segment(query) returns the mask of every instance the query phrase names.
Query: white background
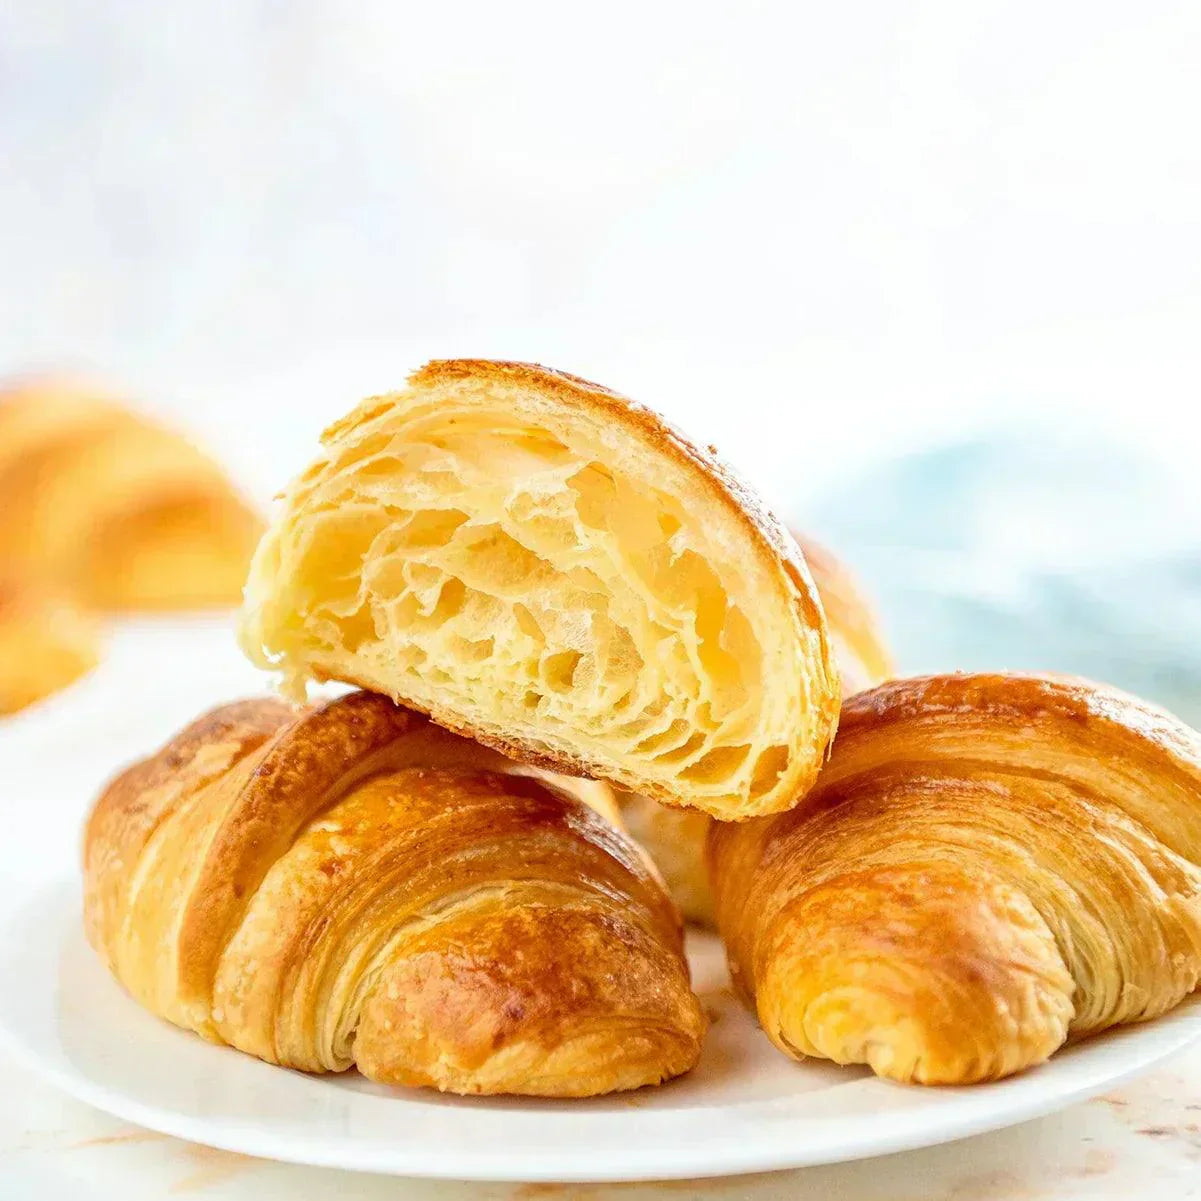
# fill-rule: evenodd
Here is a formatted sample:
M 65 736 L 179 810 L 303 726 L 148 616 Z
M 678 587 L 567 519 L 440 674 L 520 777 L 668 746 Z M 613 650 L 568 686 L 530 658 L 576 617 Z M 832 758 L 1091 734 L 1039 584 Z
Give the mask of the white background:
M 1025 414 L 1052 414 L 1070 431 L 1113 430 L 1181 468 L 1191 467 L 1201 375 L 1201 7 L 1197 3 L 928 1 L 923 3 L 501 3 L 6 0 L 0 21 L 0 369 L 83 365 L 197 428 L 264 491 L 298 465 L 319 426 L 366 392 L 393 389 L 421 359 L 441 354 L 531 356 L 632 392 L 718 444 L 774 496 L 811 490 L 883 454 Z

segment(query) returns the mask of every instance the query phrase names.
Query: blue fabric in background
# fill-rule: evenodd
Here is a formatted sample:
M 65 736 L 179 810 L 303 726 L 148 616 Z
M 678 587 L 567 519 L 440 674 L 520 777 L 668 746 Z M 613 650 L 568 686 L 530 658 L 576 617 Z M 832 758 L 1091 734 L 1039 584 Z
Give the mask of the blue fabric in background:
M 1201 507 L 1195 482 L 1170 474 L 1162 465 L 1126 448 L 1036 429 L 1008 431 L 907 456 L 855 477 L 820 500 L 804 525 L 847 559 L 873 594 L 903 672 L 1013 668 L 1069 672 L 1107 681 L 1165 705 L 1193 724 L 1201 724 Z

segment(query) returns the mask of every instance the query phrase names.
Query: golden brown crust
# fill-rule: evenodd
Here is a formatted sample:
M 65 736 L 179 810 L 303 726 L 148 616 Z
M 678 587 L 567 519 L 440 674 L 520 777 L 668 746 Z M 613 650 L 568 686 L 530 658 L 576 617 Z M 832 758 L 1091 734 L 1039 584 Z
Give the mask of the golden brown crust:
M 556 771 L 604 778 L 669 804 L 696 806 L 732 819 L 789 806 L 814 778 L 837 719 L 837 678 L 820 603 L 798 546 L 740 480 L 650 411 L 600 386 L 534 364 L 457 360 L 433 362 L 411 376 L 409 392 L 369 399 L 323 434 L 325 455 L 293 484 L 252 568 L 242 629 L 243 646 L 257 663 L 282 668 L 290 694 L 300 695 L 306 680 L 335 679 L 379 691 L 488 746 Z M 517 602 L 521 588 L 548 613 L 573 613 L 575 628 L 557 631 L 504 675 L 503 687 L 478 666 L 496 657 L 500 637 L 506 654 L 539 623 Z M 582 510 L 595 501 L 576 480 L 589 475 L 598 494 L 629 483 L 654 491 L 683 515 L 634 504 L 616 505 L 591 526 Z M 676 687 L 651 690 L 644 679 L 619 689 L 605 673 L 636 661 L 649 671 L 676 670 Z M 472 627 L 461 634 L 431 616 L 432 595 L 458 588 L 448 620 Z M 562 683 L 538 676 L 552 660 L 580 664 L 596 695 L 589 697 L 570 665 Z M 659 665 L 666 634 L 686 614 L 693 627 L 676 638 L 678 664 Z M 522 455 L 541 472 L 536 487 L 501 500 L 495 495 L 511 483 L 526 484 Z M 644 711 L 615 722 L 616 705 L 641 694 Z M 567 507 L 580 540 L 569 550 L 559 543 Z M 493 530 L 488 560 L 467 540 Z M 625 590 L 619 605 L 593 603 L 611 587 Z M 580 633 L 591 622 L 606 623 L 608 641 Z M 737 595 L 726 592 L 725 564 L 735 564 Z M 629 537 L 616 526 L 630 519 L 648 526 Z M 714 560 L 686 538 L 713 539 Z M 490 576 L 486 587 L 463 582 L 468 573 Z M 563 698 L 579 696 L 584 725 Z M 559 605 L 556 589 L 585 598 Z M 615 701 L 601 702 L 601 686 L 612 684 Z M 467 617 L 490 605 L 491 618 Z M 602 728 L 599 712 L 618 728 Z
M 357 1066 L 373 1079 L 457 1091 L 576 1096 L 656 1083 L 693 1066 L 705 1023 L 688 983 L 679 918 L 647 858 L 615 826 L 576 796 L 605 800 L 592 784 L 548 778 L 445 731 L 378 695 L 357 692 L 311 710 L 264 699 L 228 705 L 193 723 L 155 755 L 121 774 L 97 801 L 84 835 L 85 919 L 90 940 L 119 980 L 149 1009 L 173 1022 L 276 1063 L 316 1072 Z
M 737 985 L 755 1005 L 765 1031 L 785 1053 L 868 1063 L 881 1075 L 927 1083 L 955 1083 L 1000 1077 L 1040 1062 L 1067 1039 L 1162 1014 L 1198 986 L 1201 968 L 1201 736 L 1161 710 L 1113 689 L 1076 679 L 981 673 L 896 680 L 847 700 L 834 753 L 818 785 L 795 812 L 733 828 L 713 828 L 709 842 L 717 915 Z
M 411 948 L 368 1002 L 355 1048 L 359 1067 L 369 1076 L 401 1084 L 447 1088 L 469 1078 L 474 1093 L 508 1092 L 504 1077 L 520 1070 L 527 1083 L 523 1091 L 561 1096 L 588 1096 L 622 1087 L 644 1075 L 646 1062 L 689 1063 L 696 1055 L 696 1023 L 681 1014 L 680 1001 L 661 985 L 676 972 L 672 950 L 653 934 L 600 908 L 569 908 L 546 903 L 517 909 L 480 907 L 456 932 L 457 955 L 446 955 L 445 935 L 433 929 L 415 937 Z M 451 1058 L 414 1057 L 411 1046 L 427 1039 L 455 1049 Z M 639 1023 L 617 1034 L 598 1018 L 612 1013 L 640 1012 Z M 577 968 L 569 977 L 563 973 L 562 947 L 570 945 Z M 528 1030 L 540 1030 L 536 1054 L 529 1054 Z M 624 970 L 611 971 L 615 948 L 621 952 Z M 498 1065 L 497 1047 L 511 1049 Z M 581 1063 L 598 1065 L 590 1071 L 578 1071 Z
M 0 553 L 12 571 L 51 583 L 93 607 L 113 610 L 186 608 L 237 603 L 248 562 L 261 530 L 261 521 L 214 462 L 180 436 L 77 383 L 34 380 L 0 394 Z
M 201 716 L 178 733 L 156 754 L 123 771 L 108 785 L 93 810 L 85 832 L 84 855 L 86 889 L 85 920 L 90 940 L 105 956 L 111 971 L 115 969 L 113 959 L 102 949 L 117 937 L 128 898 L 128 878 L 158 828 L 188 797 L 201 792 L 226 775 L 294 719 L 293 707 L 271 697 L 230 703 Z

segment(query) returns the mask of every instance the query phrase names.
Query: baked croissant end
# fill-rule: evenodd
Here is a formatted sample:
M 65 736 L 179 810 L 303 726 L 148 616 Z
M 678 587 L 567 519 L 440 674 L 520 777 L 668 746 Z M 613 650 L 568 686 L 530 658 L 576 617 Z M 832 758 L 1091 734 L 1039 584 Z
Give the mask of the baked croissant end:
M 785 1054 L 867 1064 L 883 1077 L 934 1084 L 966 1083 L 1001 1077 L 1042 1062 L 1067 1040 L 1165 1013 L 1197 987 L 1201 963 L 1201 736 L 1165 712 L 1111 688 L 1070 678 L 1009 675 L 959 675 L 897 680 L 848 700 L 832 757 L 817 786 L 796 811 L 734 827 L 713 825 L 709 844 L 717 917 L 737 987 L 754 1004 L 764 1031 Z
M 669 804 L 690 805 L 733 820 L 786 808 L 812 783 L 836 724 L 838 687 L 820 606 L 801 553 L 753 495 L 650 411 L 595 384 L 535 365 L 471 360 L 432 362 L 411 377 L 406 391 L 369 400 L 324 434 L 322 456 L 290 486 L 251 567 L 242 644 L 255 663 L 280 668 L 293 696 L 311 679 L 336 679 L 382 692 L 502 751 L 557 770 L 600 777 Z
M 94 807 L 85 835 L 85 921 L 89 939 L 117 979 L 150 1011 L 178 1025 L 277 1064 L 313 1072 L 357 1069 L 372 1080 L 462 1093 L 585 1096 L 657 1083 L 691 1068 L 698 1056 L 706 1019 L 690 989 L 678 914 L 637 845 L 559 782 L 449 732 L 375 694 L 359 692 L 307 711 L 270 698 L 237 702 L 207 714 L 112 782 Z M 605 789 L 583 789 L 596 801 Z
M 236 604 L 262 523 L 215 463 L 185 439 L 114 402 L 77 387 L 47 383 L 25 385 L 0 395 L 0 557 L 11 571 L 51 582 L 89 606 L 109 610 L 165 610 Z
M 796 539 L 803 551 L 823 607 L 844 697 L 881 682 L 893 673 L 891 657 L 870 603 L 857 580 L 841 560 L 810 537 L 796 534 Z M 685 917 L 703 925 L 714 925 L 713 906 L 705 855 L 705 841 L 711 820 L 706 813 L 666 807 L 639 795 L 618 790 L 618 800 L 626 828 L 652 856 Z
M 847 697 L 883 682 L 895 673 L 894 663 L 872 601 L 858 579 L 845 562 L 813 537 L 793 531 L 812 575 L 826 616 L 832 649 L 841 679 L 842 697 Z
M 93 621 L 67 598 L 27 580 L 0 575 L 0 715 L 13 714 L 67 686 L 93 668 L 99 660 L 99 635 Z

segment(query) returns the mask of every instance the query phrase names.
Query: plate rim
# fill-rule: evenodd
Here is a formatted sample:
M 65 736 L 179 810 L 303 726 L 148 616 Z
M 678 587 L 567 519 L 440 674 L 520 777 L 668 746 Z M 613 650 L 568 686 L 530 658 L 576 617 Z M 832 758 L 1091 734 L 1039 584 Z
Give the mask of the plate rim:
M 1156 1029 L 1155 1048 L 1115 1070 L 1102 1061 L 1090 1072 L 1076 1063 L 1063 1081 L 1053 1077 L 1040 1093 L 1035 1071 L 990 1084 L 931 1089 L 925 1086 L 890 1085 L 964 1098 L 994 1095 L 997 1104 L 950 1107 L 933 1122 L 926 1107 L 889 1113 L 890 1129 L 881 1131 L 865 1119 L 860 1133 L 846 1135 L 847 1119 L 839 1116 L 840 1138 L 828 1149 L 813 1139 L 797 1145 L 780 1138 L 725 1145 L 705 1158 L 703 1147 L 675 1142 L 665 1147 L 630 1145 L 617 1166 L 580 1158 L 578 1150 L 561 1151 L 550 1142 L 537 1159 L 515 1162 L 511 1152 L 467 1140 L 452 1164 L 436 1160 L 400 1140 L 387 1146 L 365 1141 L 355 1157 L 346 1138 L 307 1142 L 252 1123 L 218 1122 L 150 1103 L 61 1066 L 10 1025 L 11 1007 L 0 1002 L 0 1041 L 22 1065 L 68 1095 L 120 1119 L 157 1132 L 226 1151 L 299 1165 L 427 1179 L 499 1182 L 609 1183 L 733 1176 L 868 1159 L 938 1145 L 1017 1125 L 1059 1111 L 1147 1072 L 1201 1038 L 1201 993 L 1196 993 L 1154 1027 L 1135 1025 L 1112 1032 L 1107 1039 L 1131 1039 Z M 0 954 L 8 953 L 14 920 L 34 908 L 63 919 L 80 894 L 79 880 L 59 875 L 42 878 L 19 899 L 6 897 L 0 931 Z M 1072 1050 L 1076 1057 L 1089 1056 L 1087 1041 Z M 61 931 L 55 926 L 54 952 L 62 951 Z M 147 1017 L 157 1020 L 125 994 L 125 1001 Z M 58 977 L 57 965 L 46 969 Z

